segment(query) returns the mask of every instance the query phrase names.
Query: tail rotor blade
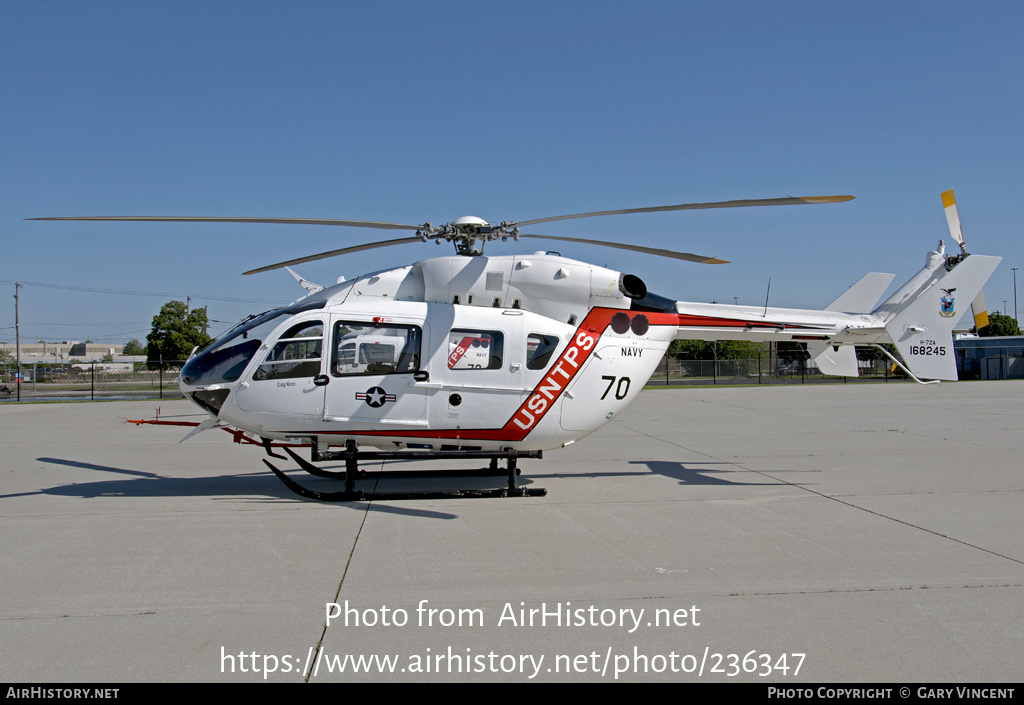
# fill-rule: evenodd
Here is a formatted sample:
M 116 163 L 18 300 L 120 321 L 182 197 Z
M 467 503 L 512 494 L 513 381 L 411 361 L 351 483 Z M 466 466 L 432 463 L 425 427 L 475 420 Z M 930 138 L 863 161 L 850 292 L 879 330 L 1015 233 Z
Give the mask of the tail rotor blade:
M 985 327 L 989 324 L 989 319 L 983 291 L 979 291 L 978 295 L 972 303 L 972 310 L 976 327 L 979 330 Z
M 965 255 L 966 253 L 965 241 L 963 236 L 961 223 L 955 199 L 953 190 L 949 190 L 941 194 L 946 217 L 951 236 L 958 244 Z

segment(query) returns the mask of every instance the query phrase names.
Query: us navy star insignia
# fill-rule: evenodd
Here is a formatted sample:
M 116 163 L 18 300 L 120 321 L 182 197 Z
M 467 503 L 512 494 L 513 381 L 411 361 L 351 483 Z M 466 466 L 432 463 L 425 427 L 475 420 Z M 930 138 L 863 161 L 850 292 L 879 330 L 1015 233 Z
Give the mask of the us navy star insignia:
M 396 399 L 396 395 L 387 393 L 382 387 L 372 387 L 364 393 L 356 393 L 355 398 L 358 400 L 365 400 L 368 405 L 373 408 L 378 408 L 382 406 L 387 402 L 394 402 Z

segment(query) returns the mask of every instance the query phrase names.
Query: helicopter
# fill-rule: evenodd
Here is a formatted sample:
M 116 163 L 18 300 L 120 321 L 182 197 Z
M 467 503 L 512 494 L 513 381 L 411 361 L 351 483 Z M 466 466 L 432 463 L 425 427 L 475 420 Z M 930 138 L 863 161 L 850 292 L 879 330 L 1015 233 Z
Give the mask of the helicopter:
M 638 396 L 674 339 L 802 342 L 825 375 L 858 376 L 855 346 L 875 346 L 918 382 L 958 379 L 951 334 L 962 301 L 973 301 L 979 328 L 984 314 L 982 288 L 1002 258 L 969 254 L 965 246 L 952 191 L 942 194 L 948 224 L 961 252 L 947 255 L 943 243 L 927 254 L 924 267 L 892 295 L 878 304 L 895 275 L 869 272 L 823 310 L 680 302 L 650 292 L 640 277 L 549 253 L 484 256 L 485 243 L 498 239 L 543 239 L 600 245 L 704 264 L 726 263 L 713 257 L 606 241 L 522 233 L 523 227 L 568 219 L 679 210 L 841 203 L 854 196 L 792 197 L 685 204 L 584 213 L 494 224 L 470 215 L 439 226 L 348 220 L 167 216 L 88 216 L 33 219 L 72 220 L 313 224 L 413 231 L 415 236 L 342 248 L 253 269 L 246 276 L 286 267 L 308 293 L 289 305 L 247 318 L 202 350 L 194 350 L 178 375 L 181 392 L 209 415 L 196 428 L 186 437 L 217 426 L 232 433 L 236 442 L 261 444 L 270 458 L 290 459 L 310 475 L 344 481 L 344 490 L 322 491 L 302 485 L 265 458 L 264 462 L 296 495 L 322 501 L 465 497 L 544 496 L 544 489 L 520 485 L 518 461 L 575 443 L 621 413 Z M 368 477 L 361 460 L 489 459 L 485 470 L 405 470 L 373 473 L 378 477 L 507 475 L 507 486 L 498 489 L 397 493 L 357 489 L 356 481 Z M 290 267 L 327 257 L 432 239 L 453 243 L 456 252 L 322 287 L 304 279 Z M 316 464 L 344 461 L 345 471 L 330 470 Z M 881 345 L 894 344 L 902 361 Z M 308 448 L 309 461 L 294 450 Z

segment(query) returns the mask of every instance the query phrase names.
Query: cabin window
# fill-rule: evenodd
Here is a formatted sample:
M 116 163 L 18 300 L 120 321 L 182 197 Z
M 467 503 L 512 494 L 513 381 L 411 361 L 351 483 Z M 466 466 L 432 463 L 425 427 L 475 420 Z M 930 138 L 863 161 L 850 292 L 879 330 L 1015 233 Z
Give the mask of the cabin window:
M 421 329 L 416 326 L 391 324 L 387 325 L 378 325 L 371 323 L 341 321 L 334 326 L 334 355 L 331 368 L 334 376 L 393 374 L 411 373 L 418 370 L 421 352 Z
M 539 334 L 528 334 L 527 341 L 527 368 L 531 370 L 542 370 L 548 367 L 550 360 L 558 345 L 559 341 L 558 336 Z
M 453 330 L 449 334 L 448 357 L 448 369 L 458 370 L 469 369 L 500 369 L 503 365 L 503 334 L 497 331 Z
M 289 378 L 312 378 L 320 373 L 324 325 L 320 320 L 302 322 L 291 327 L 277 341 L 263 362 L 252 376 L 256 381 Z

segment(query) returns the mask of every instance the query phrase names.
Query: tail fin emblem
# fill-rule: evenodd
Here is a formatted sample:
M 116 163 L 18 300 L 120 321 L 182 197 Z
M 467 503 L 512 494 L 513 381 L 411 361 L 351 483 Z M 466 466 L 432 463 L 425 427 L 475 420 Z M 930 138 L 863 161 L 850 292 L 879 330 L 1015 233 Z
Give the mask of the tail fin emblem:
M 951 295 L 956 289 L 952 288 L 950 289 L 941 289 L 946 294 L 940 298 L 940 308 L 939 312 L 942 317 L 953 317 L 955 314 L 955 298 Z

